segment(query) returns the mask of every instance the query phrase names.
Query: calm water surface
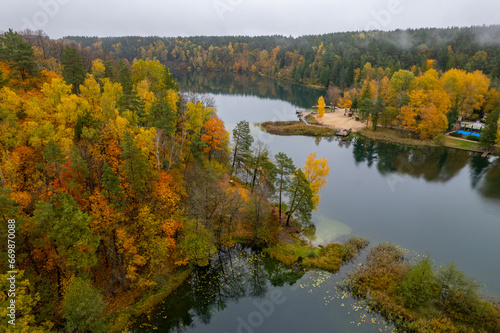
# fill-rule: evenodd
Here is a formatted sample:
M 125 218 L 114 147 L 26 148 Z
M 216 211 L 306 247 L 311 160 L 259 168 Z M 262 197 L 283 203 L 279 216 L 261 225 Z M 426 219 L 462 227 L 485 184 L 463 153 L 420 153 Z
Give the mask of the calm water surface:
M 327 157 L 331 169 L 327 185 L 321 192 L 322 199 L 313 217 L 316 228 L 314 243 L 321 244 L 344 239 L 351 235 L 369 237 L 371 245 L 388 241 L 414 251 L 415 255 L 430 253 L 437 267 L 453 260 L 457 267 L 476 279 L 490 295 L 500 296 L 500 159 L 495 157 L 482 158 L 477 154 L 442 148 L 412 148 L 360 139 L 349 140 L 274 136 L 264 133 L 256 126 L 251 126 L 254 138 L 267 144 L 273 153 L 283 152 L 292 158 L 297 166 L 302 166 L 308 154 L 315 152 L 321 157 Z M 242 276 L 258 280 L 259 290 L 250 282 L 231 279 L 229 285 L 225 276 L 230 269 L 220 276 L 196 286 L 200 279 L 186 285 L 148 320 L 142 322 L 141 330 L 156 327 L 165 332 L 377 332 L 391 329 L 380 318 L 362 310 L 356 301 L 333 287 L 353 265 L 345 265 L 337 275 L 313 272 L 299 274 L 261 257 L 256 264 L 244 260 L 239 263 Z M 256 76 L 222 75 L 196 73 L 177 77 L 183 90 L 210 93 L 215 99 L 219 115 L 225 122 L 226 128 L 230 130 L 242 119 L 252 123 L 270 120 L 296 120 L 295 111 L 314 104 L 323 91 L 287 84 Z M 224 289 L 230 296 L 222 302 L 217 300 L 205 301 L 196 295 L 198 288 L 207 293 L 207 283 Z M 273 313 L 268 316 L 256 304 L 267 304 L 279 294 L 283 303 L 273 303 Z M 244 249 L 234 250 L 233 257 L 241 258 L 241 252 L 253 257 L 259 255 Z M 209 269 L 217 271 L 216 265 L 231 265 L 227 253 L 220 258 L 225 264 L 215 264 Z M 235 285 L 253 287 L 235 292 L 231 287 Z M 279 275 L 279 284 L 271 277 Z M 225 293 L 213 292 L 218 297 Z

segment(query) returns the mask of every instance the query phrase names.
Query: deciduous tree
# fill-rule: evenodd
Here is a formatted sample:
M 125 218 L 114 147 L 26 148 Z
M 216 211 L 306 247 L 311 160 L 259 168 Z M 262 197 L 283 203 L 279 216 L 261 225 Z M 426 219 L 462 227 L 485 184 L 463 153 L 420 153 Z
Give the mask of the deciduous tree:
M 323 96 L 320 96 L 318 100 L 318 117 L 321 118 L 324 116 L 325 112 L 325 107 L 326 105 Z
M 208 154 L 210 162 L 215 151 L 223 151 L 228 149 L 229 133 L 225 129 L 223 121 L 220 120 L 216 114 L 214 117 L 209 120 L 205 122 L 203 129 L 203 133 L 200 140 L 206 143 L 206 147 L 204 148 L 204 152 Z
M 313 197 L 314 209 L 317 209 L 321 197 L 318 192 L 326 185 L 330 169 L 328 162 L 326 158 L 317 158 L 316 152 L 308 156 L 305 162 L 305 166 L 303 167 L 303 171 L 306 176 L 311 188 L 313 193 Z

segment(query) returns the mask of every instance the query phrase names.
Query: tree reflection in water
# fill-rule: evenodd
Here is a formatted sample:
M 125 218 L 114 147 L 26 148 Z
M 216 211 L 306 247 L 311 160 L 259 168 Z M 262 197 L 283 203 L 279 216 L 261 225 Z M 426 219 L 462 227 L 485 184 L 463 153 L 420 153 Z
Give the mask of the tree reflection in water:
M 416 178 L 422 178 L 429 182 L 447 182 L 454 178 L 464 167 L 469 166 L 471 182 L 471 187 L 478 190 L 481 195 L 493 199 L 500 199 L 500 158 L 495 157 L 483 158 L 479 153 L 475 153 L 441 147 L 411 147 L 382 142 L 378 142 L 361 137 L 352 139 L 354 161 L 356 165 L 366 163 L 368 167 L 372 167 L 376 162 L 377 171 L 386 176 L 393 174 L 407 175 Z
M 269 286 L 280 287 L 287 285 L 292 285 L 304 275 L 304 271 L 298 268 L 291 269 L 262 255 L 260 251 L 247 248 L 238 245 L 229 249 L 221 249 L 209 266 L 195 269 L 188 281 L 169 297 L 166 301 L 153 311 L 154 315 L 149 320 L 148 316 L 141 317 L 136 326 L 136 331 L 184 332 L 187 327 L 193 327 L 197 321 L 207 325 L 216 313 L 225 309 L 229 305 L 237 302 L 243 298 L 262 298 L 266 296 Z

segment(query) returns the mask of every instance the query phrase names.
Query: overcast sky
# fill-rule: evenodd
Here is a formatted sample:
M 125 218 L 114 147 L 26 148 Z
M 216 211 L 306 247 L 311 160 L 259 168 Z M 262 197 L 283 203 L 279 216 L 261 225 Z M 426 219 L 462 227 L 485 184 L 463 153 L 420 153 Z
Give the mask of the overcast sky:
M 331 0 L 327 1 L 313 0 L 304 1 L 284 0 L 124 0 L 0 0 L 0 30 L 43 29 L 51 38 L 58 38 L 69 35 L 104 36 L 122 36 L 131 35 L 152 36 L 235 35 L 266 35 L 275 34 L 296 36 L 346 31 L 379 29 L 386 30 L 426 27 L 440 27 L 500 24 L 500 0 Z

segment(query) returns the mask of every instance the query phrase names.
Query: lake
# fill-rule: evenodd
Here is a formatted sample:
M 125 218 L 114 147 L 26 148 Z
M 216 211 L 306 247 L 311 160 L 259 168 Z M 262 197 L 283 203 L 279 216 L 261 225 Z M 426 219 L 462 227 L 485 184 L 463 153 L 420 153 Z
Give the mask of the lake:
M 308 154 L 316 152 L 319 157 L 326 157 L 331 168 L 326 187 L 320 192 L 322 199 L 312 218 L 317 230 L 312 243 L 321 244 L 343 240 L 352 235 L 367 237 L 372 245 L 382 242 L 392 242 L 408 250 L 416 257 L 430 253 L 437 267 L 452 261 L 469 276 L 474 277 L 488 294 L 500 297 L 500 158 L 493 157 L 482 158 L 479 154 L 444 148 L 412 148 L 359 138 L 352 139 L 273 136 L 263 132 L 256 126 L 251 126 L 254 138 L 268 145 L 273 154 L 284 152 L 301 168 Z M 146 318 L 139 323 L 140 331 L 155 327 L 164 332 L 333 332 L 378 332 L 392 329 L 379 316 L 367 312 L 356 300 L 334 287 L 357 262 L 343 266 L 340 273 L 305 272 L 301 275 L 246 249 L 227 250 L 206 272 L 200 271 L 151 316 L 151 323 Z M 296 120 L 295 111 L 315 105 L 318 98 L 324 91 L 276 81 L 256 75 L 234 75 L 230 73 L 173 73 L 183 90 L 211 94 L 216 103 L 218 114 L 225 123 L 226 129 L 231 130 L 240 120 L 247 120 L 252 124 L 269 120 Z M 195 296 L 198 289 L 210 293 L 206 286 L 221 288 L 223 292 L 211 292 L 225 301 Z M 232 292 L 232 286 L 253 285 L 251 281 L 242 282 L 237 278 L 256 279 L 260 289 L 255 292 L 255 286 Z M 238 270 L 226 268 L 234 262 L 227 258 L 238 257 Z M 284 273 L 277 284 L 272 277 Z

